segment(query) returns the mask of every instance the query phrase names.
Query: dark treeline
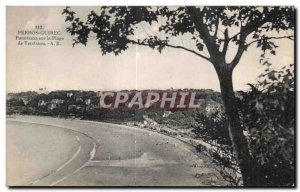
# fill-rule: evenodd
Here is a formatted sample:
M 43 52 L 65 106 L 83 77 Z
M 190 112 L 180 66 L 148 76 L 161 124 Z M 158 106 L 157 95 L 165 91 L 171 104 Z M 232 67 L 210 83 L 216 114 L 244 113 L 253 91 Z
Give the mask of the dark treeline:
M 56 91 L 40 93 L 32 91 L 16 93 L 7 93 L 7 115 L 14 114 L 43 115 L 65 117 L 74 117 L 84 119 L 92 119 L 96 120 L 113 119 L 120 120 L 129 118 L 137 120 L 142 118 L 142 115 L 149 111 L 158 111 L 162 112 L 166 110 L 158 107 L 154 107 L 147 109 L 136 110 L 136 108 L 129 109 L 121 106 L 119 108 L 113 109 L 111 108 L 107 109 L 99 108 L 99 103 L 100 99 L 97 92 L 91 91 L 68 90 Z M 200 100 L 200 105 L 199 109 L 194 109 L 197 111 L 204 111 L 206 107 L 211 105 L 218 106 L 222 106 L 222 100 L 219 92 L 216 92 L 212 90 L 201 90 L 185 89 L 183 90 L 168 90 L 168 92 L 175 91 L 196 92 L 196 99 Z M 150 92 L 162 93 L 165 90 L 142 90 L 143 94 Z M 131 95 L 138 91 L 134 90 L 123 90 L 120 92 L 127 92 Z M 168 109 L 171 111 L 177 109 Z

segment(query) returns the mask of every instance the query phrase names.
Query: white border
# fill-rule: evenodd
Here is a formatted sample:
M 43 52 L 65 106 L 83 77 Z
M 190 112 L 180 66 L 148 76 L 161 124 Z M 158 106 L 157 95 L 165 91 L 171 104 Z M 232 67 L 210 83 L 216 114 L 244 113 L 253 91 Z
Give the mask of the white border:
M 17 5 L 19 6 L 24 5 L 24 6 L 28 5 L 32 5 L 36 6 L 37 5 L 41 6 L 54 5 L 82 5 L 80 6 L 87 5 L 212 5 L 216 6 L 225 5 L 241 5 L 242 2 L 244 6 L 245 5 L 296 5 L 298 0 L 263 0 L 265 1 L 253 0 L 244 1 L 238 0 L 225 0 L 221 1 L 213 0 L 202 1 L 192 0 L 163 0 L 165 1 L 159 0 L 128 0 L 124 1 L 112 0 L 86 0 L 88 1 L 82 0 L 66 0 L 62 1 L 58 0 L 45 1 L 31 0 L 3 0 L 2 2 L 6 3 L 6 5 Z
M 213 0 L 202 1 L 192 0 L 142 0 L 128 0 L 124 1 L 118 0 L 72 0 L 63 0 L 65 1 L 57 0 L 46 1 L 30 0 L 0 0 L 0 20 L 1 24 L 0 29 L 0 40 L 1 44 L 0 61 L 0 81 L 1 79 L 0 88 L 0 130 L 0 171 L 1 169 L 0 178 L 0 191 L 16 190 L 37 191 L 52 190 L 51 188 L 43 189 L 8 189 L 5 185 L 5 116 L 5 96 L 6 92 L 5 83 L 5 71 L 6 42 L 5 36 L 6 32 L 6 22 L 5 18 L 6 10 L 6 6 L 37 6 L 74 5 L 82 6 L 91 5 L 216 5 L 214 6 L 223 5 L 241 5 L 242 2 L 245 5 L 295 5 L 299 12 L 300 0 L 254 0 L 250 1 L 232 0 L 225 0 L 221 1 Z M 77 191 L 100 190 L 96 188 L 92 189 L 86 189 L 81 188 L 76 190 Z M 114 191 L 133 190 L 143 190 L 141 189 L 114 189 Z M 172 191 L 175 189 L 153 189 L 160 191 Z M 74 190 L 74 187 L 70 189 L 56 189 L 57 191 Z M 105 188 L 100 191 L 110 191 L 113 189 L 105 189 Z M 297 183 L 299 186 L 299 175 L 297 175 Z M 297 136 L 299 139 L 299 131 L 297 126 Z M 297 86 L 299 83 L 299 75 L 297 78 Z M 297 154 L 299 154 L 299 148 L 297 144 Z M 187 191 L 191 189 L 179 189 L 183 191 Z M 299 26 L 299 19 L 297 19 L 297 26 Z M 260 189 L 257 191 L 266 191 L 265 189 Z M 299 50 L 298 48 L 296 55 L 299 55 Z M 299 121 L 299 113 L 297 113 L 297 118 Z M 297 166 L 299 166 L 299 159 L 298 157 Z M 213 189 L 212 191 L 216 191 L 219 189 Z M 267 191 L 270 191 L 273 189 L 267 190 Z M 297 103 L 299 104 L 299 100 Z

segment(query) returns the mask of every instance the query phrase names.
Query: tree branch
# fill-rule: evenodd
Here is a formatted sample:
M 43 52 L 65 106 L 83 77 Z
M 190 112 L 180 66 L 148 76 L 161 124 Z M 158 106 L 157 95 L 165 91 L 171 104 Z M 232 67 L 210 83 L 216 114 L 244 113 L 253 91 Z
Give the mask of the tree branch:
M 222 52 L 223 56 L 225 57 L 225 56 L 227 52 L 228 47 L 230 39 L 229 40 L 228 29 L 227 27 L 224 32 L 224 44 Z
M 252 44 L 262 39 L 257 39 L 253 41 L 250 41 L 252 42 L 246 44 L 242 43 L 239 44 L 238 50 L 236 55 L 230 64 L 230 67 L 232 71 L 236 65 L 237 65 L 240 60 L 240 58 L 241 58 L 244 51 Z M 265 39 L 289 39 L 293 40 L 294 36 L 292 35 L 288 36 L 274 37 L 265 37 Z
M 193 6 L 188 6 L 187 9 L 195 26 L 195 28 L 198 32 L 201 38 L 204 41 L 212 60 L 216 54 L 217 56 L 218 50 L 216 43 L 216 37 L 210 35 L 209 31 L 206 24 L 203 23 L 203 13 L 206 8 L 205 6 L 202 11 L 198 10 L 200 9 Z
M 233 70 L 235 67 L 239 62 L 246 48 L 245 43 L 245 41 L 248 35 L 249 34 L 244 32 L 244 27 L 241 27 L 240 37 L 238 47 L 237 53 L 236 54 L 232 61 L 230 62 L 229 66 L 230 70 Z
M 215 31 L 214 36 L 216 39 L 219 28 L 219 13 L 218 16 L 216 20 L 215 27 Z
M 234 58 L 230 63 L 229 66 L 232 71 L 239 62 L 246 48 L 247 47 L 243 44 L 245 43 L 240 43 L 238 47 L 238 50 Z
M 294 36 L 292 35 L 288 36 L 284 36 L 278 37 L 265 37 L 264 39 L 268 40 L 273 39 L 289 39 L 294 40 Z M 254 40 L 244 45 L 248 47 L 249 46 L 254 43 L 259 41 L 263 39 L 258 39 Z
M 239 42 L 238 49 L 237 53 L 232 61 L 229 65 L 229 66 L 232 71 L 239 62 L 244 52 L 247 48 L 248 46 L 245 42 L 248 35 L 249 35 L 258 28 L 266 23 L 270 18 L 270 16 L 266 16 L 263 20 L 255 22 L 246 22 L 248 23 L 244 26 L 241 25 L 241 27 L 240 32 L 231 37 L 230 40 L 234 39 L 232 38 L 237 38 L 237 36 L 241 36 L 239 38 Z
M 211 59 L 207 57 L 199 53 L 198 53 L 195 51 L 182 46 L 167 44 L 163 44 L 164 46 L 173 48 L 177 49 L 181 49 L 187 51 L 196 55 L 210 62 L 212 62 L 209 60 Z M 147 46 L 149 47 L 149 44 L 147 43 L 137 41 L 133 40 L 129 40 L 129 44 L 130 43 L 138 45 Z

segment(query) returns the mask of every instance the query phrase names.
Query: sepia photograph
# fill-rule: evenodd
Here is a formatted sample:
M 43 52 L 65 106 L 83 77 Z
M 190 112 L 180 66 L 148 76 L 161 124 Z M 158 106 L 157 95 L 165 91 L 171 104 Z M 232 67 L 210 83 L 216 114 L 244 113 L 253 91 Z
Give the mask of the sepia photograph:
M 6 186 L 11 187 L 156 187 L 263 188 L 267 187 L 296 188 L 296 136 L 295 49 L 296 10 L 294 6 L 103 6 L 6 6 Z

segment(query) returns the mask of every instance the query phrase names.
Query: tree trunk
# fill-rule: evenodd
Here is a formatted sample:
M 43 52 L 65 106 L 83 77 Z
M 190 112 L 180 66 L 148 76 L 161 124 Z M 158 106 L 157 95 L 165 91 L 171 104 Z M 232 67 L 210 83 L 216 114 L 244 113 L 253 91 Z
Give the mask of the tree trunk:
M 252 178 L 252 173 L 251 158 L 246 137 L 243 133 L 237 108 L 235 102 L 235 96 L 233 88 L 232 77 L 232 71 L 226 68 L 221 71 L 219 70 L 217 71 L 220 83 L 221 93 L 229 126 L 228 128 L 233 147 L 238 163 L 242 176 L 244 186 L 250 186 L 252 182 L 253 176 Z

